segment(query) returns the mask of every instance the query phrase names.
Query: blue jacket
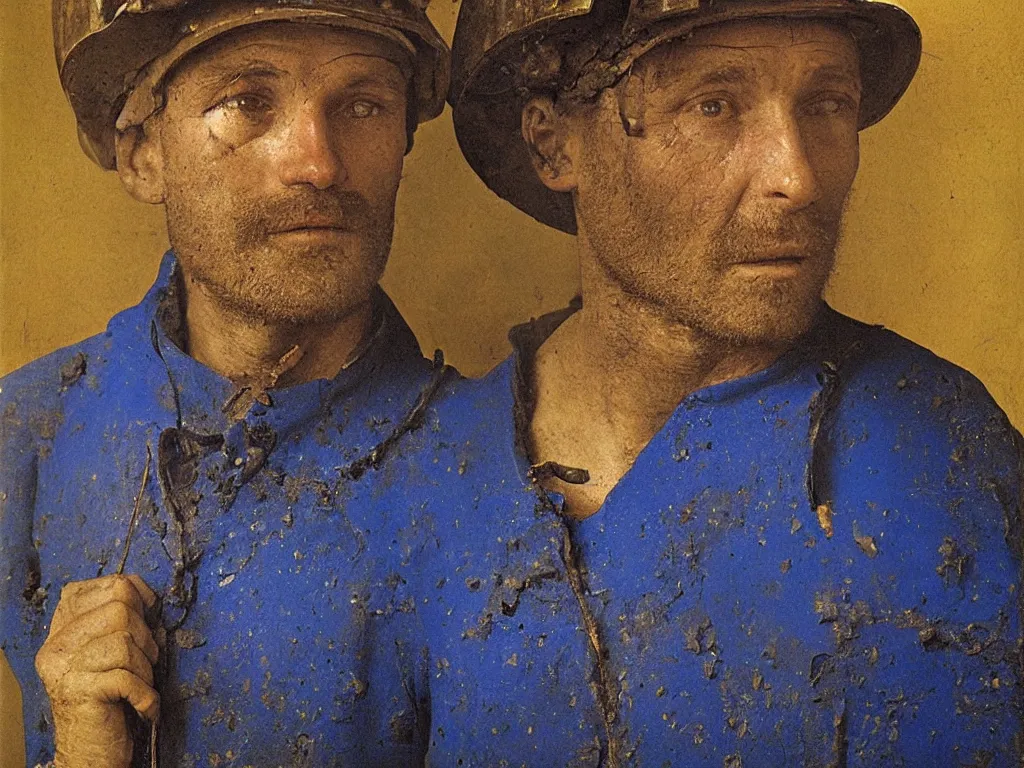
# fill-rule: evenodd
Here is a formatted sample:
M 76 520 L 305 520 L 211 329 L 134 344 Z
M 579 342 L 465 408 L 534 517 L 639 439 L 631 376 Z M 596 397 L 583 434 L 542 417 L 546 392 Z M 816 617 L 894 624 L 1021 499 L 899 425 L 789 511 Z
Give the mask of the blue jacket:
M 825 310 L 814 330 L 773 366 L 759 373 L 686 396 L 594 516 L 576 523 L 561 516 L 561 498 L 538 489 L 522 448 L 531 410 L 530 369 L 534 351 L 565 315 L 547 318 L 514 334 L 517 353 L 482 381 L 455 383 L 433 417 L 441 452 L 434 497 L 420 505 L 421 525 L 437 533 L 425 542 L 417 597 L 431 684 L 430 766 L 855 766 L 1019 766 L 1022 757 L 1021 620 L 1020 612 L 1022 476 L 1020 438 L 977 379 L 899 336 Z
M 272 391 L 246 409 L 232 384 L 184 354 L 175 342 L 175 261 L 167 255 L 155 285 L 141 304 L 114 317 L 105 333 L 47 356 L 0 380 L 0 643 L 22 687 L 29 765 L 53 756 L 49 705 L 32 666 L 65 583 L 115 572 L 122 557 L 138 493 L 142 495 L 125 571 L 141 575 L 162 598 L 158 638 L 163 646 L 157 679 L 162 698 L 160 737 L 162 766 L 250 765 L 418 765 L 422 761 L 425 696 L 404 629 L 414 616 L 412 598 L 398 574 L 417 534 L 402 505 L 389 500 L 407 481 L 401 454 L 446 371 L 425 361 L 412 334 L 388 298 L 378 295 L 379 329 L 363 356 L 336 377 Z

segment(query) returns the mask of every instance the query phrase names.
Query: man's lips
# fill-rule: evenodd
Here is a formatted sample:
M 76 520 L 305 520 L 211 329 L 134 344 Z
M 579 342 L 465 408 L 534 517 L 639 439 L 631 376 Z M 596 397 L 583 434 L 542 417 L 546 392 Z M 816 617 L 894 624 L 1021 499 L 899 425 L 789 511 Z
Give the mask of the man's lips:
M 774 252 L 760 253 L 733 263 L 733 266 L 744 267 L 794 267 L 802 265 L 809 258 L 799 249 L 795 248 L 787 249 Z
M 271 234 L 279 234 L 291 232 L 324 231 L 352 231 L 353 223 L 349 217 L 335 214 L 319 215 L 308 211 L 303 217 L 295 216 L 291 221 L 283 222 L 271 230 Z
M 806 261 L 806 257 L 798 256 L 781 256 L 740 262 L 738 266 L 772 266 L 799 265 Z
M 786 280 L 795 279 L 804 274 L 809 257 L 796 254 L 791 252 L 768 255 L 759 254 L 754 258 L 749 258 L 733 264 L 731 268 L 736 275 L 755 278 L 782 279 Z
M 351 243 L 354 237 L 358 237 L 353 229 L 330 226 L 303 226 L 270 233 L 268 242 L 275 242 L 281 247 L 288 249 L 295 248 L 302 249 L 310 247 L 319 248 L 323 247 L 338 248 Z
M 298 232 L 324 230 L 335 231 L 350 231 L 350 227 L 342 223 L 336 222 L 311 222 L 280 228 L 272 231 L 272 234 L 278 234 L 290 232 Z

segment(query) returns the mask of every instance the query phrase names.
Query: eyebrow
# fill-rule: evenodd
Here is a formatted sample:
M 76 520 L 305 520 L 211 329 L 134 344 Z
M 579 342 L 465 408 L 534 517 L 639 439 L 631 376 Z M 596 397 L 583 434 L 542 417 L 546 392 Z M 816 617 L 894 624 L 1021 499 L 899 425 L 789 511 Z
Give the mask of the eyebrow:
M 727 64 L 714 68 L 710 68 L 704 71 L 698 69 L 685 71 L 681 76 L 677 75 L 671 76 L 655 71 L 654 74 L 656 87 L 665 87 L 673 88 L 683 87 L 688 90 L 710 86 L 735 85 L 743 85 L 751 80 L 750 74 L 744 67 L 734 64 Z
M 362 75 L 344 84 L 343 89 L 348 90 L 357 89 L 368 86 L 383 86 L 394 90 L 403 94 L 408 86 L 408 82 L 398 74 L 397 76 L 390 72 L 386 73 L 370 74 Z
M 209 72 L 198 76 L 200 87 L 205 90 L 219 90 L 243 79 L 264 80 L 278 79 L 288 74 L 271 63 L 261 59 L 248 59 L 241 62 L 224 64 L 213 63 L 208 66 Z M 404 92 L 408 82 L 396 63 L 393 71 L 361 74 L 344 85 L 345 90 L 375 85 L 389 87 L 399 92 Z
M 733 85 L 744 84 L 750 80 L 749 72 L 743 68 L 738 66 L 729 66 L 714 70 L 697 78 L 695 84 L 700 85 Z
M 854 86 L 859 92 L 862 88 L 861 79 L 859 72 L 851 69 L 848 66 L 834 65 L 825 65 L 815 69 L 810 75 L 809 80 L 816 82 L 835 83 L 841 85 Z
M 737 65 L 728 65 L 702 73 L 695 73 L 695 77 L 686 79 L 686 85 L 690 88 L 730 85 L 743 85 L 748 83 L 752 80 L 750 69 Z M 839 85 L 852 86 L 860 93 L 861 85 L 859 73 L 846 66 L 835 64 L 827 64 L 816 68 L 809 74 L 808 80 L 815 83 L 833 83 Z
M 197 77 L 202 88 L 207 89 L 217 89 L 224 87 L 244 78 L 259 79 L 275 79 L 281 77 L 284 73 L 278 68 L 269 62 L 258 59 L 248 59 L 241 62 L 226 64 L 211 63 L 205 68 L 210 71 L 201 73 Z

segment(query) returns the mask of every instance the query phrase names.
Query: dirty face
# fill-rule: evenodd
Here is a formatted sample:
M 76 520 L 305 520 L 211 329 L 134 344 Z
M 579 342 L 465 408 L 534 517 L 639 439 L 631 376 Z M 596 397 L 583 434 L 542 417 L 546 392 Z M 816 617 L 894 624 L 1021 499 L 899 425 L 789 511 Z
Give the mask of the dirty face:
M 858 167 L 858 115 L 861 89 L 856 46 L 848 34 L 826 23 L 759 20 L 700 29 L 691 39 L 661 45 L 636 62 L 631 80 L 603 93 L 598 104 L 574 117 L 571 142 L 576 142 L 575 203 L 581 233 L 600 268 L 621 288 L 676 321 L 730 343 L 769 343 L 793 339 L 810 327 L 834 262 L 844 206 Z M 619 102 L 642 123 L 642 135 L 629 137 L 623 129 Z
M 394 206 L 407 142 L 406 125 L 407 80 L 397 45 L 375 36 L 312 25 L 283 22 L 246 27 L 191 55 L 168 79 L 166 107 L 147 131 L 158 135 L 169 235 L 191 289 L 196 286 L 230 309 L 260 322 L 325 322 L 340 319 L 365 306 L 385 267 L 393 231 Z

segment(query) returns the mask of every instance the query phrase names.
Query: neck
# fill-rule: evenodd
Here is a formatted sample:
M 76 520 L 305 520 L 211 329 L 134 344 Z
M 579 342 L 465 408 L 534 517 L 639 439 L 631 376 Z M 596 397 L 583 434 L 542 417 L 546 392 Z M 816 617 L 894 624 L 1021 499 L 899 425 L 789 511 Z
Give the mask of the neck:
M 532 462 L 553 462 L 589 470 L 592 483 L 572 488 L 555 480 L 551 488 L 566 494 L 570 513 L 580 517 L 592 514 L 685 397 L 698 389 L 746 376 L 768 367 L 786 350 L 787 344 L 731 344 L 711 337 L 668 316 L 661 308 L 624 292 L 586 252 L 586 241 L 581 239 L 581 284 L 584 300 L 582 309 L 570 318 L 540 347 L 534 367 L 536 405 L 531 426 Z
M 186 277 L 184 281 L 185 295 L 185 323 L 187 331 L 187 353 L 196 360 L 236 383 L 256 386 L 260 389 L 295 385 L 321 378 L 332 379 L 353 357 L 372 329 L 373 309 L 371 298 L 340 319 L 324 322 L 292 323 L 255 320 L 226 306 L 201 286 Z
M 599 269 L 583 269 L 582 286 L 585 299 L 581 310 L 566 321 L 542 347 L 538 359 L 538 372 L 556 372 L 568 382 L 589 382 L 573 395 L 626 443 L 645 445 L 687 395 L 699 389 L 746 376 L 768 367 L 784 352 L 787 345 L 736 345 L 714 339 L 665 315 L 658 308 L 625 293 L 602 276 Z

